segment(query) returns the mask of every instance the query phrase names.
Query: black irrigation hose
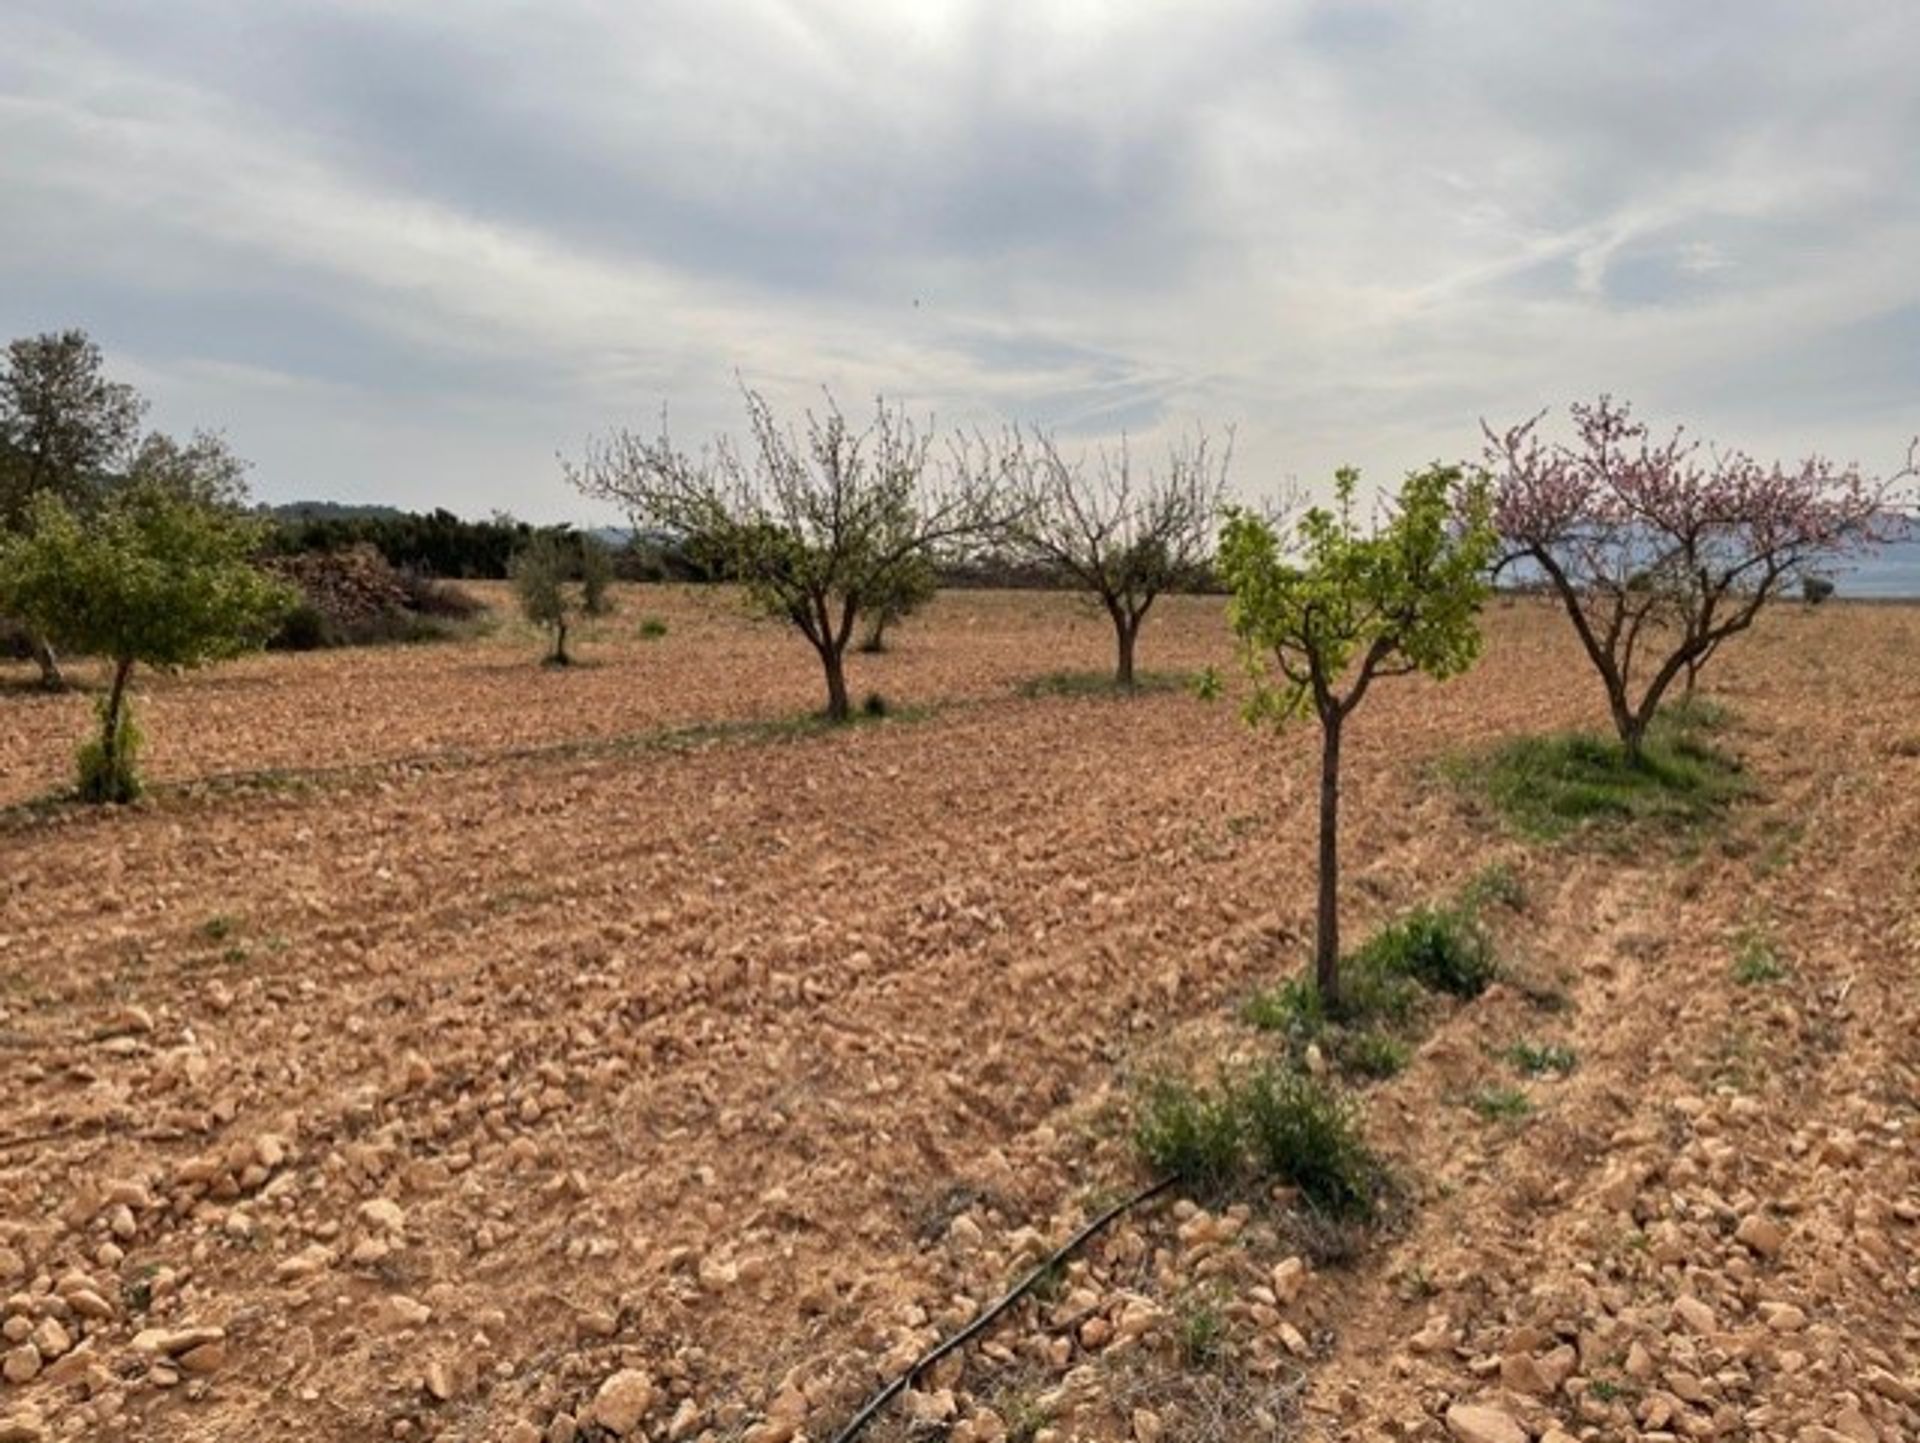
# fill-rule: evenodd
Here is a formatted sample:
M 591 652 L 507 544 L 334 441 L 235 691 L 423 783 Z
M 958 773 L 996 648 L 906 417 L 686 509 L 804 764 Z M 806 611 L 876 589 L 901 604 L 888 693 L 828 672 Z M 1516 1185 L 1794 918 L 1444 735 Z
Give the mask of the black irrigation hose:
M 956 1333 L 934 1347 L 872 1398 L 834 1438 L 831 1443 L 851 1443 L 897 1395 L 933 1364 L 979 1335 L 1077 1250 L 1124 1213 L 1152 1199 L 1174 1186 L 1180 1179 L 1177 1175 L 1166 1177 L 1137 1194 L 1113 1206 L 1092 1220 L 1003 1296 Z

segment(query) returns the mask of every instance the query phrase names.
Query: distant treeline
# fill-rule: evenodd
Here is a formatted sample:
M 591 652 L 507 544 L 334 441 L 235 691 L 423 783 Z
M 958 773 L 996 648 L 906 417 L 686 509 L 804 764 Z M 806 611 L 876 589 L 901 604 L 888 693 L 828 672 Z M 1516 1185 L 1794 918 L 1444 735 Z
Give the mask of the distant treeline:
M 541 531 L 570 534 L 569 526 L 542 528 L 499 514 L 482 521 L 466 520 L 444 509 L 419 514 L 388 507 L 307 502 L 264 509 L 276 525 L 271 550 L 280 555 L 339 552 L 369 544 L 399 570 L 452 580 L 505 578 L 511 558 Z M 710 582 L 725 580 L 683 543 L 671 537 L 610 530 L 591 533 L 612 549 L 617 577 L 633 581 Z M 1053 570 L 988 553 L 940 569 L 940 585 L 960 589 L 1062 589 L 1063 583 Z M 1210 580 L 1197 589 L 1214 592 L 1220 588 Z

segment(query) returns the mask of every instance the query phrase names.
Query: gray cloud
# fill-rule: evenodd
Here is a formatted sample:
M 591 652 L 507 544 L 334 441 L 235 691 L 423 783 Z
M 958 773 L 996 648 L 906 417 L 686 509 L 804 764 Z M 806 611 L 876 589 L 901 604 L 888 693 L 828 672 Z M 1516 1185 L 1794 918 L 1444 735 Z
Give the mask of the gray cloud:
M 664 400 L 689 432 L 734 420 L 733 373 L 800 400 L 825 383 L 850 400 L 884 389 L 955 420 L 1028 419 L 1088 438 L 1232 421 L 1246 489 L 1356 461 L 1376 476 L 1473 447 L 1476 424 L 1604 388 L 1750 447 L 1895 457 L 1916 416 L 1920 133 L 1920 12 L 1902 0 L 1639 3 L 1149 4 L 703 0 L 416 3 L 15 0 L 0 28 L 0 329 L 87 324 L 170 425 L 224 424 L 270 496 L 351 495 L 548 515 L 582 512 L 551 459 L 594 427 L 651 417 Z

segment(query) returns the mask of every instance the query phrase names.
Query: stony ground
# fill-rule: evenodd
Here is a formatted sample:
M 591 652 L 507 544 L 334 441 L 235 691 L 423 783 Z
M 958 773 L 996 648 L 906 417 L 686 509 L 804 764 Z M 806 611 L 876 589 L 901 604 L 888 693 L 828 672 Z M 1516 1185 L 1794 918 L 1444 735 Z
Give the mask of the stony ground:
M 854 680 L 929 713 L 825 736 L 777 724 L 815 699 L 805 649 L 701 594 L 646 592 L 583 649 L 600 665 L 547 675 L 517 630 L 448 648 L 271 658 L 146 687 L 158 796 L 113 816 L 21 805 L 0 820 L 0 1376 L 0 1439 L 827 1439 L 866 1395 L 1104 1203 L 1143 1183 L 1124 1146 L 1128 1090 L 1143 1072 L 1271 1045 L 1234 1019 L 1247 990 L 1298 965 L 1309 916 L 1313 758 L 1306 736 L 1274 742 L 1188 696 L 1021 697 L 1020 677 L 1102 662 L 1100 625 L 1056 597 L 950 597 Z M 1525 891 L 1495 922 L 1512 979 L 1440 1014 L 1409 1068 L 1365 1093 L 1369 1132 L 1400 1180 L 1389 1222 L 1363 1237 L 1307 1229 L 1283 1196 L 1201 1208 L 1177 1195 L 1122 1221 L 981 1344 L 941 1366 L 869 1436 L 990 1440 L 1322 1438 L 1906 1440 L 1920 1424 L 1920 609 L 1832 607 L 1784 616 L 1725 657 L 1717 688 L 1759 795 L 1710 836 L 1630 847 L 1523 843 L 1434 772 L 1435 759 L 1496 737 L 1586 721 L 1597 692 L 1550 614 L 1496 607 L 1488 658 L 1464 681 L 1379 688 L 1349 741 L 1347 918 L 1355 934 L 1502 862 Z M 0 800 L 24 804 L 54 785 L 86 701 L 0 693 Z M 1171 605 L 1143 643 L 1149 667 L 1227 663 L 1216 602 Z M 1503 1056 L 1517 1040 L 1569 1048 L 1572 1073 L 1523 1078 Z M 1523 1091 L 1528 1110 L 1489 1118 L 1466 1104 L 1493 1086 Z

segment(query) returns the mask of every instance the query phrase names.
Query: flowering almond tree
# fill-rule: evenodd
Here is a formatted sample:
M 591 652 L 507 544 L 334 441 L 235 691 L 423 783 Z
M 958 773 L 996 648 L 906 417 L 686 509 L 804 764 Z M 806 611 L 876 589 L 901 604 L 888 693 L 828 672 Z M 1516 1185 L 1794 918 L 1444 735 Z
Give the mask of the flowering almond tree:
M 1791 467 L 1703 447 L 1680 430 L 1657 442 L 1624 403 L 1603 395 L 1596 403 L 1573 405 L 1574 443 L 1549 442 L 1539 434 L 1540 416 L 1500 433 L 1485 426 L 1487 464 L 1495 479 L 1495 524 L 1505 547 L 1501 566 L 1519 562 L 1536 568 L 1564 608 L 1604 685 L 1614 725 L 1629 757 L 1637 759 L 1662 699 L 1682 676 L 1689 687 L 1723 642 L 1750 627 L 1765 605 L 1806 581 L 1813 568 L 1886 541 L 1898 521 L 1893 488 L 1914 474 L 1912 451 L 1902 472 L 1880 482 L 1815 455 Z

